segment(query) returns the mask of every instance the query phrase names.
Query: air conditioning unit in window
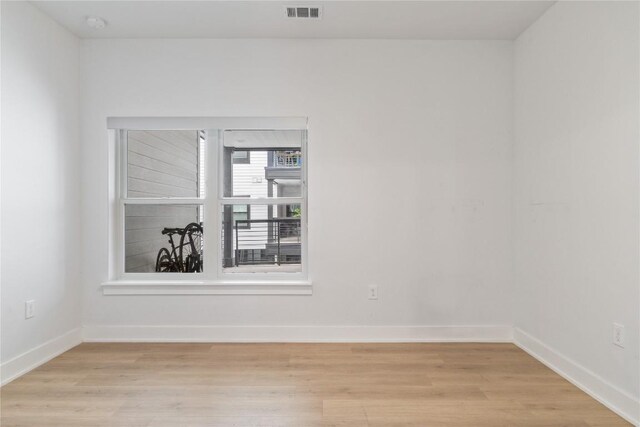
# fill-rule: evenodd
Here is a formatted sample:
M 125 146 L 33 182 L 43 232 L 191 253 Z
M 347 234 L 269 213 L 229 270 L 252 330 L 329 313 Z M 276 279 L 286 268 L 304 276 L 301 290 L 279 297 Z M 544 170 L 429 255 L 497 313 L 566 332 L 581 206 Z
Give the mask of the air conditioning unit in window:
M 286 18 L 303 18 L 320 19 L 322 14 L 322 8 L 319 6 L 285 6 Z

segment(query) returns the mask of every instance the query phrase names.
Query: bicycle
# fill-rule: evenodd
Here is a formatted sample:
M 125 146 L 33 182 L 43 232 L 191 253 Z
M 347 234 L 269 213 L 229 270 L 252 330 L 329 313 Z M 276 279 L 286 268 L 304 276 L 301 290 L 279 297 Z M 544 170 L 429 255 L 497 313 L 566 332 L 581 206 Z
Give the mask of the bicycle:
M 156 272 L 180 272 L 184 273 L 197 272 L 202 272 L 203 268 L 202 257 L 202 242 L 203 228 L 201 224 L 195 223 L 191 223 L 183 228 L 164 228 L 161 233 L 168 236 L 171 250 L 163 247 L 159 250 L 156 261 Z M 174 235 L 179 235 L 180 239 L 179 243 L 176 247 L 174 240 Z

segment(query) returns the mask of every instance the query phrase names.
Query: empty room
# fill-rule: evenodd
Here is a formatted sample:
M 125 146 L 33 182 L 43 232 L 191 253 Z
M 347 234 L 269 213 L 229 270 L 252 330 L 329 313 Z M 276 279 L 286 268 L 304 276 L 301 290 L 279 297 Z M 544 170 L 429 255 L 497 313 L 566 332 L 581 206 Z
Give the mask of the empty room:
M 640 425 L 640 2 L 634 1 L 0 1 L 0 138 L 0 427 L 267 427 L 296 426 L 611 427 Z

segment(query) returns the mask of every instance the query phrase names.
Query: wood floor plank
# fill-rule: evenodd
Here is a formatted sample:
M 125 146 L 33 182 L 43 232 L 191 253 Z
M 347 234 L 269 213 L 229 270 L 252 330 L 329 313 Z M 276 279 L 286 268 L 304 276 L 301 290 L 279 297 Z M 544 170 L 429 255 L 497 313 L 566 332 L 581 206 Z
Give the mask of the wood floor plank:
M 87 343 L 76 347 L 0 389 L 0 425 L 4 427 L 138 427 L 293 426 L 302 427 L 325 426 L 406 426 L 491 427 L 510 426 L 535 427 L 568 426 L 579 427 L 628 426 L 625 421 L 512 344 L 442 343 L 375 344 L 367 343 L 337 344 L 166 344 L 144 343 L 109 344 Z

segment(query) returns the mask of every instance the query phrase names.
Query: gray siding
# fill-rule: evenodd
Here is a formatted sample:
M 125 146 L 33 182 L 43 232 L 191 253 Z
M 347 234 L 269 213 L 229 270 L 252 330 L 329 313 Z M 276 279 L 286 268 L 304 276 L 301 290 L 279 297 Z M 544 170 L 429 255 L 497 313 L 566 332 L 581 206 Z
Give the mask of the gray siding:
M 198 131 L 129 131 L 127 136 L 128 144 L 128 157 L 127 161 L 128 175 L 128 197 L 197 197 L 198 165 Z
M 128 144 L 127 160 L 128 176 L 127 181 L 129 198 L 144 197 L 198 197 L 198 131 L 129 131 L 127 136 Z M 160 233 L 164 227 L 183 227 L 191 222 L 198 222 L 198 207 L 190 206 L 142 205 L 128 205 L 125 210 L 125 272 L 148 272 L 155 271 L 156 256 L 160 248 L 169 247 L 168 238 Z M 180 241 L 175 237 L 176 246 Z

